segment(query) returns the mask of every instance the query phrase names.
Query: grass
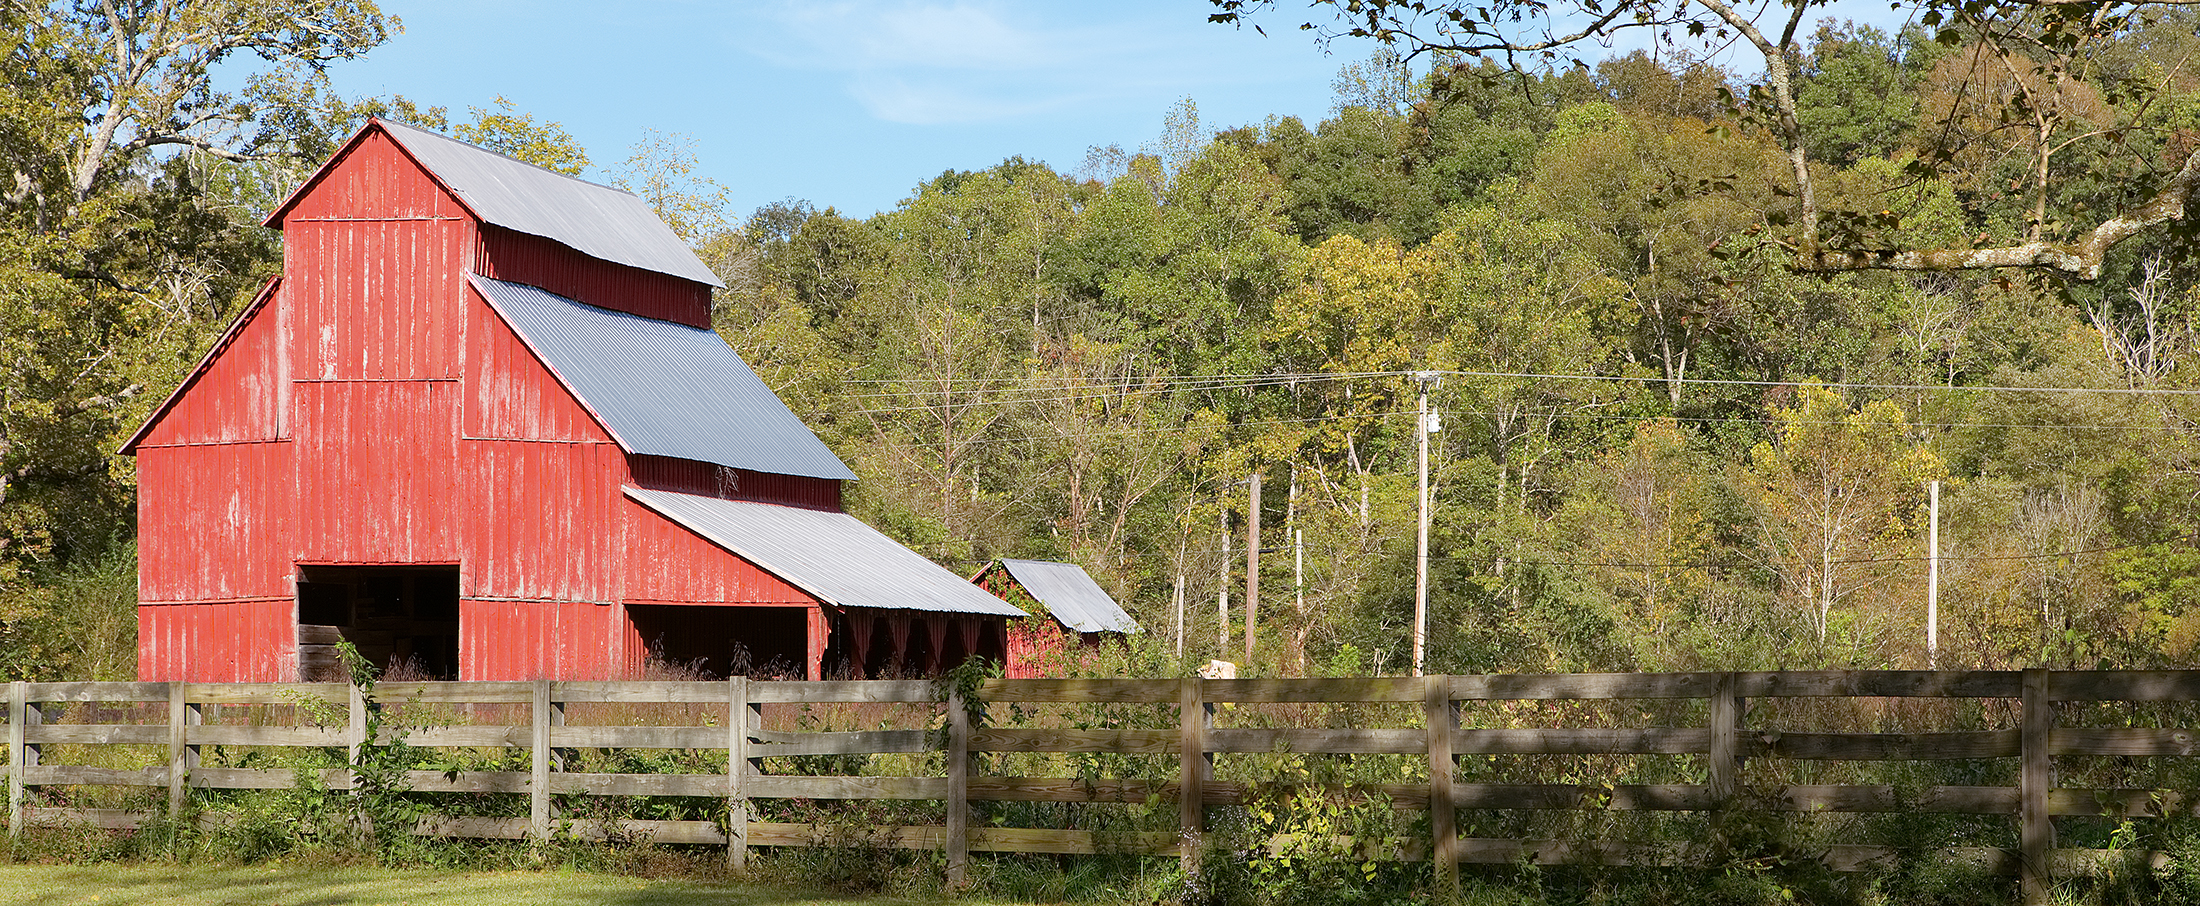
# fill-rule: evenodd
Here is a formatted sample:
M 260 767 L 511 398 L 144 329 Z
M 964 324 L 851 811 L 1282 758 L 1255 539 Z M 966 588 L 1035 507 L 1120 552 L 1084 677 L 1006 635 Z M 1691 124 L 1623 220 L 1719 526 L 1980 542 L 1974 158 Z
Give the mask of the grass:
M 0 865 L 0 903 L 15 906 L 110 906 L 114 904 L 162 903 L 177 906 L 675 906 L 854 906 L 858 904 L 933 904 L 946 900 L 869 895 L 837 895 L 751 884 L 651 880 L 569 872 L 465 872 L 314 867 L 277 865 L 216 867 L 99 864 L 82 866 Z M 958 898 L 957 904 L 985 906 L 985 902 Z

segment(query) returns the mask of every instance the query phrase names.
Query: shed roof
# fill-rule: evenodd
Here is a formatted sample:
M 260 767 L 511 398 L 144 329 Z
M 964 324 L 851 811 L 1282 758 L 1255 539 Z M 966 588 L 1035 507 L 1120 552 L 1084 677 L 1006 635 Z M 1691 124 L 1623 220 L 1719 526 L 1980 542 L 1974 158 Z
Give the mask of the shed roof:
M 530 286 L 469 274 L 470 282 L 560 380 L 628 452 L 696 460 L 760 472 L 848 480 L 856 477 L 714 331 L 591 306 Z
M 1033 597 L 1046 606 L 1057 621 L 1077 632 L 1142 632 L 1142 627 L 1078 565 L 1064 562 L 1008 559 L 999 562 Z
M 748 560 L 830 605 L 1015 616 L 1022 612 L 845 513 L 819 511 L 629 487 L 625 495 L 721 547 Z
M 723 283 L 642 199 L 625 191 L 581 180 L 435 133 L 394 121 L 373 119 L 358 135 L 380 127 L 482 221 L 513 231 L 548 238 L 596 258 L 722 287 Z M 317 173 L 268 217 L 271 226 L 319 180 Z

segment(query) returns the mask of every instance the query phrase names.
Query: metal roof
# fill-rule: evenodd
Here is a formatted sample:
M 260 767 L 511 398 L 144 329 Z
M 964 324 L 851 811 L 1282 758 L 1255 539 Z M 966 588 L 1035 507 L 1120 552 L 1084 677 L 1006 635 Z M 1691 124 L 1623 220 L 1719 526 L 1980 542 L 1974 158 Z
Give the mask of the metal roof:
M 597 258 L 721 287 L 723 283 L 643 200 L 629 192 L 580 180 L 422 129 L 386 120 L 375 121 L 483 221 L 522 233 L 545 237 Z
M 714 331 L 586 305 L 531 286 L 468 274 L 471 283 L 582 404 L 592 411 L 627 452 L 696 460 L 767 473 L 848 480 L 856 477 Z
M 1078 565 L 1065 562 L 1005 559 L 999 562 L 1033 597 L 1046 606 L 1057 621 L 1078 632 L 1141 632 L 1142 628 Z
M 628 487 L 626 496 L 832 605 L 1010 616 L 1022 616 L 1021 611 L 907 548 L 850 515 Z

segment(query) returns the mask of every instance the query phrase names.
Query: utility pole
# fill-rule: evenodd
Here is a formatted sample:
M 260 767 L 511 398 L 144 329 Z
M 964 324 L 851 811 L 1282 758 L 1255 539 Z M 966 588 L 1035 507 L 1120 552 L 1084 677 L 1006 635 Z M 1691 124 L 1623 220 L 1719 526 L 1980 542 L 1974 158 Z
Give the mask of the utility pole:
M 1303 530 L 1294 528 L 1291 533 L 1294 551 L 1294 613 L 1297 624 L 1294 629 L 1301 633 L 1292 646 L 1296 651 L 1297 667 L 1302 675 L 1306 675 L 1307 661 L 1303 642 L 1309 621 L 1304 604 L 1303 538 Z
M 1218 612 L 1218 646 L 1215 657 L 1219 658 L 1228 651 L 1230 622 L 1227 604 L 1227 598 L 1230 576 L 1231 539 L 1227 527 L 1227 507 L 1220 508 L 1219 524 L 1222 543 L 1222 554 L 1218 588 L 1217 608 Z
M 1186 608 L 1185 595 L 1185 577 L 1181 570 L 1176 573 L 1173 598 L 1176 628 L 1175 637 L 1175 655 L 1180 661 L 1184 653 Z
M 1418 439 L 1418 544 L 1414 623 L 1412 637 L 1412 676 L 1424 675 L 1427 626 L 1427 594 L 1429 553 L 1430 503 L 1428 484 L 1429 437 L 1431 426 L 1428 398 L 1430 387 L 1437 379 L 1436 372 L 1422 371 L 1412 375 L 1419 387 L 1416 432 Z
M 1260 532 L 1262 481 L 1260 472 L 1255 470 L 1250 477 L 1249 508 L 1246 546 L 1245 637 L 1243 666 L 1250 670 L 1255 652 L 1259 591 L 1261 540 Z
M 1939 520 L 1940 480 L 1932 480 L 1929 485 L 1929 549 L 1927 646 L 1929 668 L 1937 670 L 1937 603 L 1940 567 Z

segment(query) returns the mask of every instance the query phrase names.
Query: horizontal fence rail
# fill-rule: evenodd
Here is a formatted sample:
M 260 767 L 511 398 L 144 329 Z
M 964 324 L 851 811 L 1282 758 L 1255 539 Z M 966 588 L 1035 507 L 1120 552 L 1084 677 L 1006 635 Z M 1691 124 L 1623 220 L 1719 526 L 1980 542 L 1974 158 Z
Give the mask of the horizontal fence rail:
M 1456 885 L 1459 863 L 1704 865 L 1718 857 L 1700 840 L 1656 844 L 1460 836 L 1461 810 L 1643 812 L 1931 813 L 2015 818 L 2015 848 L 1945 847 L 1942 855 L 2017 874 L 2026 902 L 2043 901 L 2052 877 L 2132 858 L 2113 851 L 2055 848 L 2055 817 L 2200 818 L 2200 796 L 2180 789 L 2057 787 L 2054 758 L 2193 756 L 2200 740 L 2194 728 L 2148 726 L 2058 727 L 2058 707 L 2200 701 L 2200 671 L 1838 671 L 1309 679 L 1045 679 L 985 681 L 969 703 L 929 681 L 383 683 L 369 691 L 345 684 L 7 683 L 7 823 L 11 833 L 48 821 L 132 828 L 154 817 L 153 811 L 45 805 L 42 792 L 89 786 L 164 790 L 169 814 L 181 814 L 193 790 L 286 790 L 304 779 L 338 791 L 353 787 L 352 771 L 209 763 L 209 751 L 321 749 L 333 764 L 358 765 L 361 750 L 395 741 L 366 738 L 369 708 L 402 708 L 403 743 L 426 749 L 502 751 L 527 770 L 410 770 L 412 792 L 524 795 L 527 817 L 444 815 L 422 821 L 416 833 L 478 838 L 641 837 L 666 843 L 723 845 L 737 867 L 753 847 L 860 845 L 943 850 L 950 882 L 960 883 L 969 851 L 1178 854 L 1192 868 L 1211 807 L 1248 804 L 1266 793 L 1259 783 L 1217 779 L 1217 756 L 1405 756 L 1426 782 L 1344 784 L 1321 793 L 1430 814 L 1428 839 L 1374 841 L 1378 858 L 1436 861 L 1440 885 Z M 2006 726 L 1883 732 L 1750 725 L 1754 708 L 1767 701 L 1941 700 L 1969 707 Z M 2012 785 L 1751 784 L 1745 765 L 1955 761 L 1997 762 Z M 1542 783 L 1460 778 L 1466 758 L 1682 757 L 1693 777 L 1680 783 Z M 972 804 L 985 802 L 1175 804 L 1175 829 L 1127 832 L 973 825 Z M 942 823 L 849 829 L 826 822 L 759 821 L 759 806 L 779 801 L 903 800 L 943 802 Z M 560 813 L 558 797 L 680 797 L 723 801 L 720 820 L 576 821 Z M 1152 777 L 1030 777 L 987 774 L 981 756 L 1146 757 Z M 724 754 L 723 772 L 616 773 L 573 770 L 575 750 L 669 750 Z M 1126 706 L 1144 717 L 1086 725 L 1013 726 L 971 717 L 1096 705 Z M 878 755 L 931 767 L 929 776 L 856 776 L 822 767 L 835 759 Z M 1830 844 L 1819 856 L 1837 870 L 1892 864 L 1900 852 L 1887 846 Z M 1388 706 L 1389 726 L 1311 726 L 1315 706 Z M 819 706 L 884 708 L 864 729 L 809 727 L 798 718 Z M 1618 726 L 1612 709 L 1629 702 L 1702 720 L 1699 726 Z M 1512 722 L 1571 714 L 1593 726 L 1489 726 L 1507 721 L 1461 715 L 1483 706 L 1516 709 Z M 1260 721 L 1217 720 L 1225 712 L 1268 715 Z M 62 752 L 98 764 L 55 763 Z M 135 754 L 89 758 L 96 749 Z

